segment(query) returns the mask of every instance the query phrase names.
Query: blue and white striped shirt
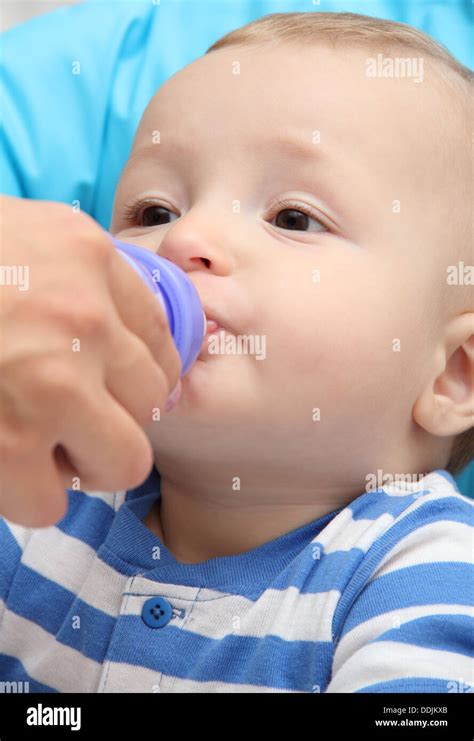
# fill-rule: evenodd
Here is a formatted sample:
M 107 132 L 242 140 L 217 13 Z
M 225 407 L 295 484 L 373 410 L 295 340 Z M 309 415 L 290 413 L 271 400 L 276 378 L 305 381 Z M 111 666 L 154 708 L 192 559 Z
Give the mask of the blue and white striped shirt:
M 386 487 L 363 493 L 348 505 L 241 555 L 214 558 L 198 564 L 181 564 L 141 521 L 159 494 L 159 475 L 155 468 L 146 482 L 135 490 L 112 494 L 70 491 L 68 514 L 54 527 L 28 530 L 0 519 L 0 682 L 29 682 L 29 691 L 92 692 L 459 692 L 474 691 L 473 649 L 474 635 L 473 502 L 458 492 L 453 478 L 446 471 L 433 471 L 414 486 Z

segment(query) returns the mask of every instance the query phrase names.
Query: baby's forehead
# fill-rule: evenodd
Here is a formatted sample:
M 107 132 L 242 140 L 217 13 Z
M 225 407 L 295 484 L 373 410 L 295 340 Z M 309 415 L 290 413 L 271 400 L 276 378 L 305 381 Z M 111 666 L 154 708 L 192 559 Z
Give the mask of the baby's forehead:
M 382 132 L 388 140 L 409 134 L 408 140 L 412 145 L 419 131 L 422 146 L 425 132 L 436 128 L 435 123 L 443 113 L 446 100 L 434 73 L 434 64 L 426 62 L 391 69 L 392 77 L 381 77 L 384 61 L 371 56 L 371 50 L 351 47 L 336 50 L 324 43 L 296 50 L 294 45 L 282 44 L 278 47 L 234 46 L 217 50 L 196 60 L 168 80 L 157 92 L 145 112 L 144 119 L 151 118 L 160 123 L 162 130 L 187 129 L 192 132 L 197 144 L 207 134 L 212 137 L 222 131 L 230 136 L 229 142 L 244 138 L 247 131 L 281 131 L 287 128 L 298 128 L 308 136 L 315 131 L 328 140 L 348 140 L 360 147 L 366 143 L 373 131 Z

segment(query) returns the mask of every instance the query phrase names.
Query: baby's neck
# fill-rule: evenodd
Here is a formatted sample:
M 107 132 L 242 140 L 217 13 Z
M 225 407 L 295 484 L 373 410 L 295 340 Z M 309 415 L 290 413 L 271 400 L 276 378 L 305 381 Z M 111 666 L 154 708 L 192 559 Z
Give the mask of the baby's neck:
M 298 503 L 298 492 L 287 490 L 288 502 L 278 501 L 274 492 L 269 491 L 265 501 L 260 488 L 253 500 L 239 491 L 228 491 L 221 497 L 191 493 L 161 476 L 161 500 L 153 507 L 144 519 L 144 524 L 157 536 L 178 561 L 185 563 L 198 563 L 212 558 L 239 554 L 252 549 L 319 518 L 345 505 L 362 492 L 358 491 L 345 495 L 344 500 L 328 498 L 323 502 L 317 500 L 310 502 L 306 501 Z

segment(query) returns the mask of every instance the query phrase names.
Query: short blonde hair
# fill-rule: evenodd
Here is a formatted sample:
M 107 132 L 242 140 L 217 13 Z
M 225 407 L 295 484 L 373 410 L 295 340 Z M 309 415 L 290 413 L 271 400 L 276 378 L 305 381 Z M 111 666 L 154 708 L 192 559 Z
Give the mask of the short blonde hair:
M 453 57 L 446 47 L 414 27 L 401 23 L 348 12 L 327 12 L 309 11 L 307 12 L 281 13 L 268 14 L 224 35 L 207 49 L 206 54 L 231 45 L 250 45 L 277 44 L 282 41 L 293 42 L 299 44 L 311 44 L 319 40 L 368 48 L 375 46 L 379 49 L 385 49 L 393 47 L 405 47 L 438 61 L 464 81 L 472 83 L 474 75 L 472 71 Z
M 464 91 L 469 95 L 474 76 L 473 72 L 454 58 L 445 47 L 414 27 L 401 23 L 348 12 L 341 13 L 310 11 L 308 12 L 280 13 L 266 15 L 224 35 L 207 49 L 206 54 L 233 45 L 250 45 L 261 46 L 268 43 L 291 42 L 298 44 L 310 44 L 320 40 L 366 48 L 373 47 L 383 50 L 394 48 L 407 48 L 421 55 L 425 55 L 438 63 L 438 69 L 448 73 L 447 81 L 451 83 L 457 79 Z M 455 437 L 446 469 L 453 474 L 459 473 L 474 457 L 474 429 L 472 428 Z

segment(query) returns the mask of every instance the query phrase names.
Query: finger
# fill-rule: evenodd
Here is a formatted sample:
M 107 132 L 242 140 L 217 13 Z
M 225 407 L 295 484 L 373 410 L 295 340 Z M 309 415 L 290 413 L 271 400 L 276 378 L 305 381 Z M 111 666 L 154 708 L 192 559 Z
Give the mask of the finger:
M 7 455 L 3 455 L 4 466 L 0 475 L 0 496 L 2 516 L 11 521 L 26 527 L 36 528 L 51 526 L 60 520 L 66 514 L 68 497 L 63 482 L 54 464 L 51 448 L 43 442 L 37 441 L 33 446 L 23 445 L 20 452 Z
M 78 395 L 68 400 L 62 412 L 61 419 L 56 421 L 55 430 L 55 445 L 61 445 L 73 470 L 78 472 L 80 489 L 111 491 L 136 487 L 145 480 L 153 464 L 153 456 L 150 443 L 145 433 L 129 413 L 103 388 L 91 388 L 83 395 Z
M 116 344 L 110 348 L 105 358 L 105 366 L 106 370 L 105 383 L 107 389 L 117 402 L 122 405 L 142 428 L 153 421 L 157 409 L 164 405 L 170 391 L 168 379 L 160 365 L 155 361 L 150 351 L 143 341 L 123 327 L 117 338 Z
M 172 338 L 165 312 L 158 299 L 146 286 L 130 265 L 117 253 L 112 256 L 109 265 L 109 284 L 113 300 L 118 313 L 122 321 L 132 333 L 140 337 L 150 350 L 154 358 L 162 368 L 169 382 L 170 391 L 176 384 L 180 377 L 181 365 L 180 357 Z

